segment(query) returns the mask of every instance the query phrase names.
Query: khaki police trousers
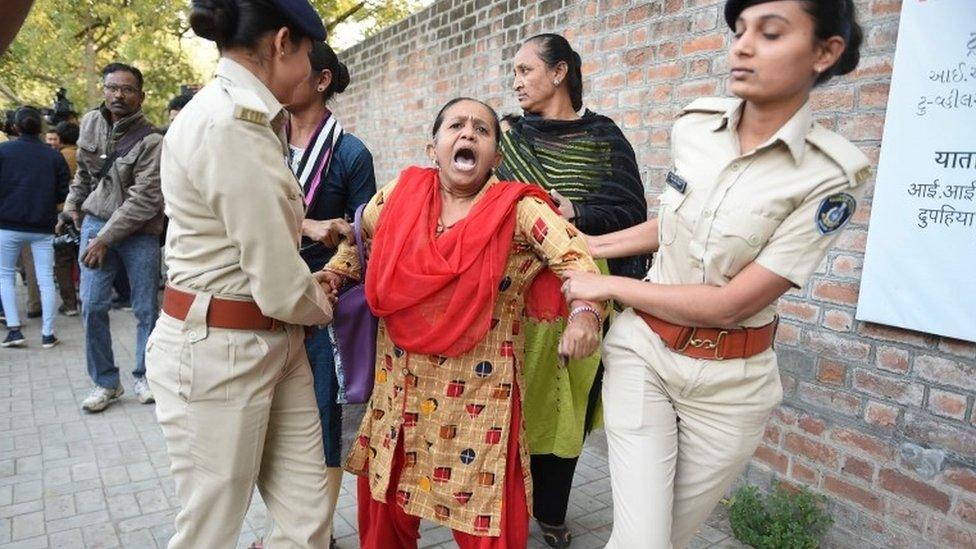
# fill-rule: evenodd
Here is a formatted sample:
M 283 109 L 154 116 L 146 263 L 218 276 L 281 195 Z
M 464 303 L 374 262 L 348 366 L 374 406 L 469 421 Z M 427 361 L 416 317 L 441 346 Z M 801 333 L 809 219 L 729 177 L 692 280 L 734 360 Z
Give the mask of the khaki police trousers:
M 621 549 L 686 547 L 729 487 L 745 467 L 760 441 L 770 413 L 783 397 L 774 351 L 768 350 L 751 358 L 718 361 L 694 359 L 672 352 L 630 308 L 616 318 L 604 341 L 603 358 L 605 367 L 603 398 L 613 502 L 613 530 L 607 548 Z
M 265 548 L 329 548 L 334 499 L 329 498 L 320 422 L 301 327 L 291 326 L 274 331 L 253 331 L 207 328 L 205 321 L 210 295 L 199 293 L 184 322 L 161 314 L 146 346 L 147 377 L 156 399 L 156 414 L 166 439 L 177 496 L 181 504 L 169 549 L 235 548 L 255 484 L 270 511 L 273 527 L 265 539 Z

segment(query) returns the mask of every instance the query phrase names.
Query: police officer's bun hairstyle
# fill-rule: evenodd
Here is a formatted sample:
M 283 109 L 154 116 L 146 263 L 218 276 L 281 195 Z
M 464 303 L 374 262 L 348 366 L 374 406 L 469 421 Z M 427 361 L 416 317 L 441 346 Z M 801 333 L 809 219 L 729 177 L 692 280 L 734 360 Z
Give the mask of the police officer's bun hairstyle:
M 215 42 L 220 51 L 240 47 L 252 50 L 266 33 L 285 27 L 289 29 L 292 42 L 299 43 L 304 36 L 303 32 L 288 21 L 271 0 L 192 0 L 192 6 L 189 20 L 191 27 L 196 35 Z
M 566 78 L 573 110 L 579 111 L 583 105 L 583 95 L 582 62 L 579 54 L 573 50 L 568 41 L 561 35 L 550 33 L 546 33 L 533 36 L 526 40 L 525 43 L 534 42 L 538 47 L 538 55 L 548 67 L 553 68 L 560 62 L 566 62 L 568 69 Z
M 315 41 L 313 44 L 310 56 L 310 62 L 312 71 L 316 76 L 323 70 L 329 70 L 332 75 L 331 83 L 324 93 L 324 101 L 328 101 L 336 94 L 344 92 L 350 83 L 350 77 L 348 69 L 344 63 L 340 62 L 335 52 L 327 43 Z
M 40 134 L 42 127 L 42 116 L 39 110 L 35 108 L 25 106 L 18 109 L 15 114 L 14 119 L 14 123 L 16 127 L 21 135 L 27 135 L 36 136 Z
M 853 0 L 805 0 L 803 4 L 805 9 L 815 21 L 815 34 L 818 39 L 825 40 L 833 36 L 839 36 L 844 39 L 846 43 L 845 50 L 832 67 L 819 76 L 815 84 L 819 85 L 824 83 L 834 76 L 847 74 L 856 69 L 860 60 L 860 48 L 863 41 L 863 31 L 856 19 L 856 10 Z
M 480 104 L 486 108 L 492 117 L 494 132 L 494 139 L 496 147 L 500 144 L 501 136 L 501 130 L 499 118 L 497 112 L 489 105 L 479 100 L 462 96 L 450 100 L 440 109 L 436 116 L 432 129 L 432 138 L 436 140 L 439 131 L 443 123 L 446 111 L 456 104 L 465 101 L 470 101 Z

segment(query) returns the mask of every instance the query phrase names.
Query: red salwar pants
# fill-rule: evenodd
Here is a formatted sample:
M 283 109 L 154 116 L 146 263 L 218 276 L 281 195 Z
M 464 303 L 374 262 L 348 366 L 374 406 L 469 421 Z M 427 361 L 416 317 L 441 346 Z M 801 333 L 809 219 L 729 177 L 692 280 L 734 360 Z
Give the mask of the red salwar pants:
M 406 513 L 396 501 L 395 495 L 405 460 L 401 431 L 394 454 L 386 498 L 386 503 L 374 500 L 371 495 L 367 476 L 360 476 L 357 481 L 360 545 L 362 549 L 414 549 L 418 547 L 420 518 Z M 517 387 L 513 394 L 506 467 L 500 528 L 500 537 L 478 536 L 455 530 L 453 532 L 454 538 L 460 549 L 523 549 L 527 546 L 529 514 L 519 451 L 518 437 L 521 421 L 521 400 Z

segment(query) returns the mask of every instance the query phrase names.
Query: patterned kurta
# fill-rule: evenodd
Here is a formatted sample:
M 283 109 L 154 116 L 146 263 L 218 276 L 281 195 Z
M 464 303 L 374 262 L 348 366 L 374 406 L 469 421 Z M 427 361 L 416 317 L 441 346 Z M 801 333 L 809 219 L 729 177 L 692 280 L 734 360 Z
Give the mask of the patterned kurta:
M 345 467 L 354 474 L 368 475 L 373 499 L 386 501 L 392 458 L 402 432 L 405 462 L 395 500 L 409 513 L 473 535 L 499 536 L 513 386 L 524 395 L 522 376 L 524 295 L 534 277 L 547 265 L 558 275 L 570 270 L 598 272 L 579 233 L 541 200 L 526 197 L 519 202 L 513 244 L 500 285 L 490 329 L 483 341 L 466 353 L 453 358 L 413 354 L 395 346 L 382 319 L 379 324 L 374 391 L 358 435 Z M 344 243 L 326 268 L 357 279 L 360 272 L 355 248 Z M 365 208 L 362 227 L 368 239 L 374 233 L 383 205 L 395 184 L 383 187 Z M 519 420 L 519 450 L 527 495 L 532 490 L 525 444 L 523 422 Z M 485 188 L 497 182 L 493 177 Z

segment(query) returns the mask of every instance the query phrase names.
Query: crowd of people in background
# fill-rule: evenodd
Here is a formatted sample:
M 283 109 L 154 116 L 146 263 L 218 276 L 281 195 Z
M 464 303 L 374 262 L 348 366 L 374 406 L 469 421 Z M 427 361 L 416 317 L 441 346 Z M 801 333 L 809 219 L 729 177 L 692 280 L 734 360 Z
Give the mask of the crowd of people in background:
M 57 345 L 56 314 L 81 317 L 91 390 L 80 406 L 91 413 L 104 411 L 124 393 L 108 319 L 114 303 L 136 316 L 132 390 L 140 403 L 155 403 L 181 507 L 169 547 L 235 547 L 255 485 L 270 509 L 267 546 L 328 547 L 343 468 L 357 475 L 359 542 L 366 548 L 416 548 L 421 518 L 447 526 L 460 547 L 524 548 L 531 516 L 552 548 L 571 546 L 566 516 L 575 467 L 587 434 L 606 420 L 614 504 L 612 547 L 684 547 L 751 456 L 782 393 L 774 351 L 776 301 L 792 287 L 802 287 L 853 214 L 862 194 L 869 161 L 848 141 L 813 122 L 809 100 L 812 88 L 857 66 L 862 35 L 851 0 L 727 0 L 724 15 L 731 32 L 729 98 L 702 98 L 682 109 L 671 133 L 672 162 L 658 216 L 649 219 L 635 150 L 614 121 L 586 108 L 580 55 L 557 33 L 528 37 L 512 60 L 513 92 L 523 113 L 502 117 L 478 98 L 458 97 L 446 103 L 435 116 L 425 151 L 431 165 L 406 167 L 394 181 L 378 189 L 368 145 L 343 128 L 331 102 L 353 79 L 326 41 L 326 27 L 306 0 L 193 0 L 188 22 L 198 36 L 214 42 L 221 55 L 214 79 L 194 95 L 182 94 L 169 101 L 167 130 L 157 129 L 143 113 L 144 76 L 134 65 L 113 62 L 101 71 L 104 102 L 81 117 L 45 127 L 41 111 L 21 106 L 13 117 L 10 142 L 0 144 L 0 292 L 8 330 L 2 346 Z M 361 402 L 351 402 L 334 321 L 338 301 L 356 286 L 376 323 L 375 338 L 356 342 L 375 384 Z M 42 318 L 39 339 L 22 322 L 14 283 L 20 268 L 30 289 L 26 318 Z

